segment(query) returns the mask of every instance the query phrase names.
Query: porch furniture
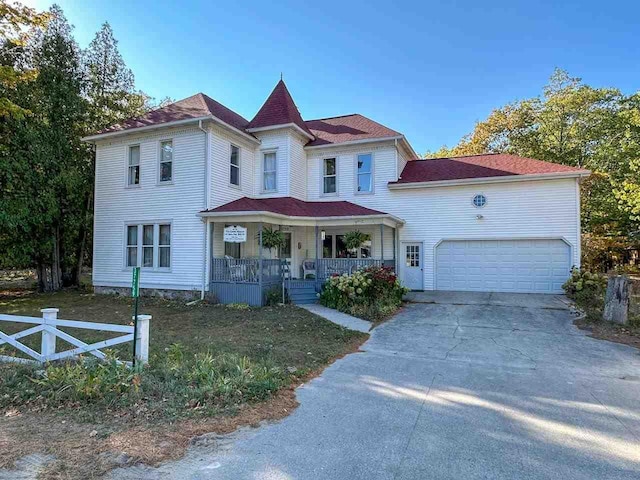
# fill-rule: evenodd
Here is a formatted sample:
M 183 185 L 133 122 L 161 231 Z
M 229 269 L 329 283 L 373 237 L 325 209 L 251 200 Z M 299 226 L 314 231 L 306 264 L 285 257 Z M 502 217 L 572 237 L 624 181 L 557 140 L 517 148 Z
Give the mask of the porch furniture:
M 303 260 L 302 264 L 303 274 L 303 279 L 307 279 L 307 275 L 313 275 L 314 278 L 317 278 L 317 272 L 316 267 L 315 260 L 305 259 L 307 260 Z

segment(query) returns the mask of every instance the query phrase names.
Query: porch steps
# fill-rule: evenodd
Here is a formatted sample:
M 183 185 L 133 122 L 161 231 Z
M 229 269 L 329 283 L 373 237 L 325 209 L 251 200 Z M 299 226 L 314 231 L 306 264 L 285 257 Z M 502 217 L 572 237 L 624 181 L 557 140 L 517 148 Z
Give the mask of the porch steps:
M 299 286 L 292 286 L 289 291 L 289 298 L 293 304 L 312 304 L 317 302 L 317 296 L 315 287 L 312 283 L 311 285 Z

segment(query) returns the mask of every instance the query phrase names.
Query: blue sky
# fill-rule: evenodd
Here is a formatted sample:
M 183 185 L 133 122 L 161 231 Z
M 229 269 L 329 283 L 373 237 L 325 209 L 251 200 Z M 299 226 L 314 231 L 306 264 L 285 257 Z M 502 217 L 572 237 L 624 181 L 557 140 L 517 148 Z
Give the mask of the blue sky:
M 594 86 L 614 86 L 627 93 L 640 89 L 639 2 L 586 0 L 406 2 L 307 2 L 301 1 L 238 2 L 137 0 L 58 0 L 69 20 L 75 27 L 75 37 L 84 49 L 105 20 L 111 23 L 126 62 L 135 74 L 137 87 L 155 97 L 184 98 L 201 91 L 250 119 L 261 105 L 282 74 L 304 119 L 310 119 L 359 112 L 405 134 L 418 153 L 455 144 L 494 108 L 511 101 L 538 95 L 555 67 L 563 68 Z M 26 0 L 28 4 L 44 10 L 52 3 L 44 0 Z

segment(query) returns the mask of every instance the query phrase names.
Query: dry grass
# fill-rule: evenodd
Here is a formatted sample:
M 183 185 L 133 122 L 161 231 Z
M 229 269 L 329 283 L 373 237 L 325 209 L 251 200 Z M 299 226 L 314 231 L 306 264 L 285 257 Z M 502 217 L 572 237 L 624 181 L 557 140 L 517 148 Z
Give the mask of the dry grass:
M 289 414 L 297 405 L 293 389 L 323 369 L 336 358 L 356 350 L 368 336 L 357 332 L 348 331 L 297 307 L 272 307 L 245 311 L 204 304 L 190 306 L 156 299 L 142 299 L 141 312 L 153 315 L 151 327 L 151 361 L 159 361 L 171 343 L 181 343 L 189 353 L 208 351 L 245 355 L 252 359 L 268 358 L 281 368 L 296 367 L 296 372 L 290 376 L 290 383 L 266 401 L 258 403 L 246 403 L 204 412 L 185 411 L 150 417 L 144 413 L 144 404 L 137 413 L 134 407 L 126 411 L 102 411 L 96 407 L 49 409 L 34 411 L 25 405 L 10 405 L 0 412 L 0 467 L 8 468 L 19 458 L 32 453 L 55 454 L 56 460 L 48 466 L 41 476 L 48 479 L 78 479 L 97 478 L 118 465 L 141 462 L 152 465 L 182 456 L 193 438 L 209 432 L 224 434 L 246 425 L 256 425 L 265 420 L 277 420 Z M 127 322 L 131 312 L 131 301 L 127 298 L 97 295 L 85 292 L 69 291 L 45 295 L 23 290 L 10 289 L 0 292 L 0 312 L 5 313 L 39 316 L 39 309 L 49 305 L 60 308 L 59 318 L 106 322 Z M 70 332 L 86 341 L 103 339 L 104 335 L 94 332 Z M 2 324 L 2 328 L 6 333 L 23 329 L 23 325 Z M 125 357 L 130 354 L 130 346 L 119 352 Z

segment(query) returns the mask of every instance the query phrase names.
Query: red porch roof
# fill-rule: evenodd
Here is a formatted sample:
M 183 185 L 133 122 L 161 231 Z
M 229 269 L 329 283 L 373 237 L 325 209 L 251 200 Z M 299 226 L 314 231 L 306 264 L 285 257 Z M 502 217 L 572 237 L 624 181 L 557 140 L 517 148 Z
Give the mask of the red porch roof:
M 294 217 L 343 217 L 354 216 L 387 215 L 386 213 L 368 208 L 346 201 L 309 202 L 290 197 L 265 198 L 255 199 L 244 197 L 212 209 L 206 210 L 200 213 L 221 213 L 244 212 L 269 212 Z

